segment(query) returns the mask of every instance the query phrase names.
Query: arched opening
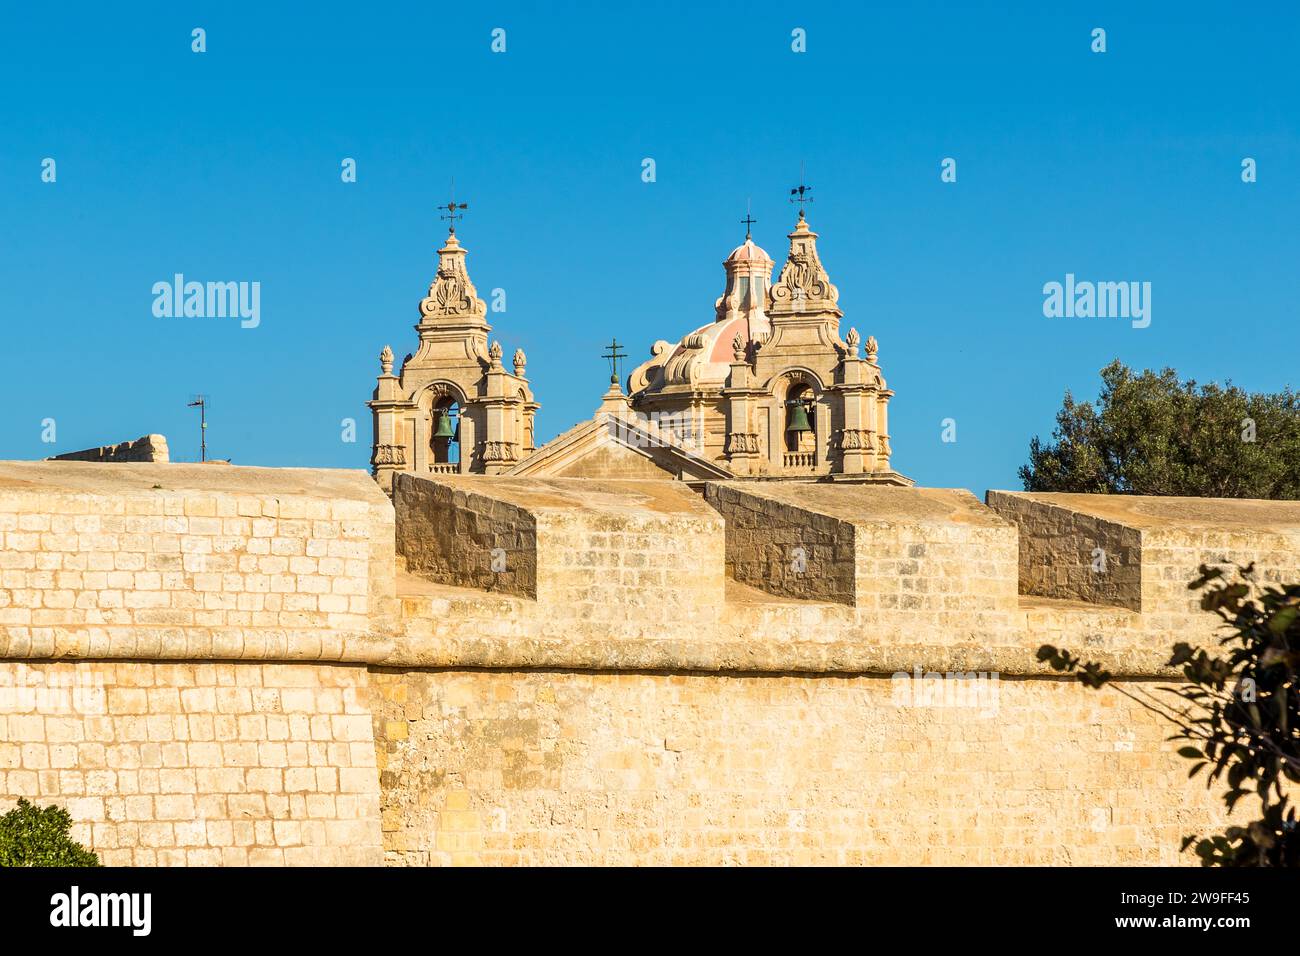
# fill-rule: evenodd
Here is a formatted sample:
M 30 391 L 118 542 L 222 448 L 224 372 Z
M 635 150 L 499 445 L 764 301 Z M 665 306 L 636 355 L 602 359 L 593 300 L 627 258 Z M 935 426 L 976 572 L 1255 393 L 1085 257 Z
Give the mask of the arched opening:
M 454 397 L 445 396 L 434 401 L 431 410 L 430 445 L 432 470 L 454 470 L 449 467 L 439 468 L 438 465 L 459 467 L 460 457 L 460 408 Z
M 796 384 L 788 391 L 784 407 L 784 429 L 785 449 L 787 456 L 794 455 L 801 457 L 792 463 L 804 464 L 801 456 L 808 455 L 806 464 L 811 465 L 816 447 L 816 414 L 815 393 L 809 384 Z

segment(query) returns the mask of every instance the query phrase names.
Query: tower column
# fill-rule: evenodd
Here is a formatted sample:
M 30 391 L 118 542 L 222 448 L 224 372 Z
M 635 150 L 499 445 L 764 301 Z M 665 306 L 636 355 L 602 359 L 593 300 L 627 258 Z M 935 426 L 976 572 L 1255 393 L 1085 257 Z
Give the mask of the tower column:
M 759 437 L 753 421 L 754 407 L 754 391 L 752 385 L 752 370 L 747 357 L 747 344 L 738 333 L 733 341 L 733 360 L 727 386 L 722 393 L 727 402 L 727 417 L 726 454 L 732 472 L 739 477 L 751 476 L 759 473 Z
M 486 394 L 480 403 L 486 412 L 486 429 L 482 458 L 485 474 L 497 474 L 508 469 L 516 463 L 519 457 L 519 438 L 517 431 L 518 404 L 515 396 L 508 386 L 513 379 L 501 365 L 502 348 L 498 342 L 493 342 L 489 350 L 489 366 L 485 374 L 486 384 Z

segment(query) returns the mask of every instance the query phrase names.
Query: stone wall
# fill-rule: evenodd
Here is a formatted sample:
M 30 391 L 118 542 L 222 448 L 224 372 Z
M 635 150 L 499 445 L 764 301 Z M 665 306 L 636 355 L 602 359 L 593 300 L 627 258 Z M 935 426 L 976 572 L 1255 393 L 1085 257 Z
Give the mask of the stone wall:
M 738 582 L 786 597 L 854 605 L 856 601 L 855 550 L 855 529 L 853 523 L 825 515 L 816 521 L 809 509 L 753 491 L 752 484 L 710 482 L 705 489 L 705 498 L 726 521 L 726 575 Z
M 365 475 L 323 470 L 47 462 L 0 464 L 0 810 L 21 796 L 69 807 L 80 838 L 111 863 L 1086 863 L 1194 863 L 1177 849 L 1182 835 L 1222 827 L 1221 807 L 1167 744 L 1168 726 L 1118 693 L 1088 691 L 1035 659 L 1041 643 L 1069 647 L 1147 691 L 1177 676 L 1165 665 L 1174 640 L 1213 640 L 1213 623 L 1185 587 L 1199 561 L 1256 560 L 1265 582 L 1300 578 L 1300 504 L 1055 496 L 1048 504 L 1139 535 L 1140 608 L 1017 594 L 1019 530 L 963 491 L 763 482 L 707 488 L 713 507 L 678 481 L 399 476 L 394 507 Z M 483 576 L 428 573 L 490 559 L 489 543 L 530 528 L 533 538 L 511 537 L 505 564 L 533 555 L 533 594 L 510 593 Z M 1039 550 L 1051 581 L 1053 561 L 1075 568 L 1094 524 L 1032 524 L 1046 508 L 1034 499 L 1005 513 L 1058 544 Z M 791 578 L 744 552 L 812 543 L 804 578 Z M 399 569 L 395 539 L 417 573 Z
M 424 477 L 402 474 L 394 481 L 399 553 L 405 556 L 408 571 L 430 580 L 533 598 L 558 622 L 577 618 L 589 627 L 628 621 L 659 630 L 715 621 L 724 603 L 723 521 L 682 483 L 648 480 L 547 478 L 523 479 L 494 476 Z M 492 548 L 499 548 L 501 572 L 492 572 Z
M 384 653 L 366 648 L 395 626 L 392 505 L 363 473 L 178 465 L 0 462 L 0 656 L 163 658 L 167 659 L 252 658 L 363 660 Z
M 169 461 L 169 451 L 165 436 L 158 434 L 150 434 L 135 440 L 52 456 L 49 460 L 59 461 L 122 462 L 152 462 L 165 463 Z
M 377 780 L 365 662 L 381 660 L 392 652 L 397 624 L 392 507 L 370 478 L 359 472 L 138 463 L 0 462 L 0 807 L 6 809 L 20 796 L 68 807 L 76 835 L 110 864 L 377 864 L 381 860 Z
M 1186 588 L 1202 564 L 1228 568 L 1256 563 L 1260 583 L 1289 583 L 1300 579 L 1300 502 L 1109 495 L 1039 494 L 989 491 L 989 506 L 1019 526 L 1021 590 L 1028 594 L 1113 605 L 1142 611 L 1150 628 L 1173 634 L 1190 626 L 1201 635 L 1214 620 L 1199 611 L 1199 593 Z
M 1019 528 L 1019 590 L 1026 594 L 1141 610 L 1141 537 L 1137 529 L 1090 514 L 1052 504 L 1050 498 L 994 491 L 987 493 L 987 505 Z
M 397 516 L 396 551 L 410 572 L 439 583 L 537 598 L 537 530 L 535 517 L 526 510 L 505 501 L 477 493 L 472 486 L 434 481 L 405 472 L 393 475 L 393 500 Z
M 1016 530 L 963 490 L 898 488 L 866 485 L 778 482 L 708 483 L 704 495 L 726 520 L 728 574 L 739 582 L 787 598 L 836 602 L 853 606 L 891 628 L 961 631 L 975 625 L 981 628 L 1007 628 L 1016 605 Z
M 252 663 L 42 662 L 0 661 L 0 813 L 21 797 L 66 807 L 74 821 L 72 836 L 97 852 L 105 865 L 378 865 L 381 861 L 378 785 L 367 672 L 362 666 Z
M 1184 834 L 1209 832 L 1223 821 L 1218 796 L 1186 777 L 1188 762 L 1174 753 L 1167 724 L 1118 694 L 1090 692 L 1074 682 L 1048 679 L 1003 680 L 975 706 L 938 706 L 884 676 L 719 675 L 603 672 L 440 671 L 375 673 L 375 727 L 382 787 L 385 858 L 390 865 L 723 865 L 730 864 L 1013 865 L 1194 864 L 1178 847 Z

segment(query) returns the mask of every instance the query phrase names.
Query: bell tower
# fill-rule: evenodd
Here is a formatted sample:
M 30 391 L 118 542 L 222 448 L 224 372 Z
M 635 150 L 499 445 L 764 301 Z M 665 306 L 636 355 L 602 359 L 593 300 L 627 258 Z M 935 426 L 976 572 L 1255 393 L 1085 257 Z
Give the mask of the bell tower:
M 525 375 L 526 359 L 522 350 L 514 352 L 513 373 L 503 366 L 500 342 L 490 342 L 485 302 L 478 297 L 466 266 L 467 251 L 459 242 L 454 227 L 468 205 L 451 200 L 442 218 L 449 221 L 448 237 L 438 252 L 438 269 L 425 297 L 419 302 L 418 349 L 401 363 L 398 375 L 393 373 L 394 354 L 386 345 L 380 355 L 381 371 L 369 406 L 374 417 L 373 474 L 385 490 L 391 492 L 393 472 L 409 471 L 419 474 L 500 473 L 533 451 L 534 417 L 538 408 Z

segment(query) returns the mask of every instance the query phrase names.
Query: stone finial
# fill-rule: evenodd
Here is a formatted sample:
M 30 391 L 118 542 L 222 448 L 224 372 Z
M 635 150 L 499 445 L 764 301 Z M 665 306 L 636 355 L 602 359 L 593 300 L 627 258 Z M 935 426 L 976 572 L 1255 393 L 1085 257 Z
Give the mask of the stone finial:
M 738 363 L 745 360 L 746 344 L 739 332 L 734 338 L 732 343 L 733 355 L 734 361 Z
M 486 315 L 486 305 L 478 296 L 466 269 L 466 250 L 461 246 L 452 232 L 443 247 L 438 250 L 439 262 L 435 279 L 429 288 L 428 295 L 420 302 L 420 311 L 424 321 L 433 321 L 446 318 L 484 320 Z
M 843 315 L 838 306 L 838 290 L 831 282 L 819 258 L 816 242 L 818 235 L 810 229 L 806 220 L 800 217 L 795 228 L 788 236 L 790 243 L 789 253 L 776 284 L 771 287 L 769 313 L 828 313 L 838 316 Z
M 517 348 L 512 358 L 515 376 L 523 377 L 526 369 L 526 354 L 522 348 Z
M 489 350 L 489 357 L 492 368 L 500 368 L 503 350 L 499 342 L 494 340 L 491 344 Z
M 858 359 L 858 351 L 860 340 L 860 335 L 855 327 L 851 327 L 846 337 L 845 341 L 849 351 L 849 358 Z
M 866 342 L 866 352 L 868 361 L 875 362 L 878 350 L 878 345 L 874 336 L 869 336 Z
M 389 376 L 392 372 L 394 358 L 394 353 L 389 345 L 385 345 L 382 350 L 379 357 L 382 373 Z

